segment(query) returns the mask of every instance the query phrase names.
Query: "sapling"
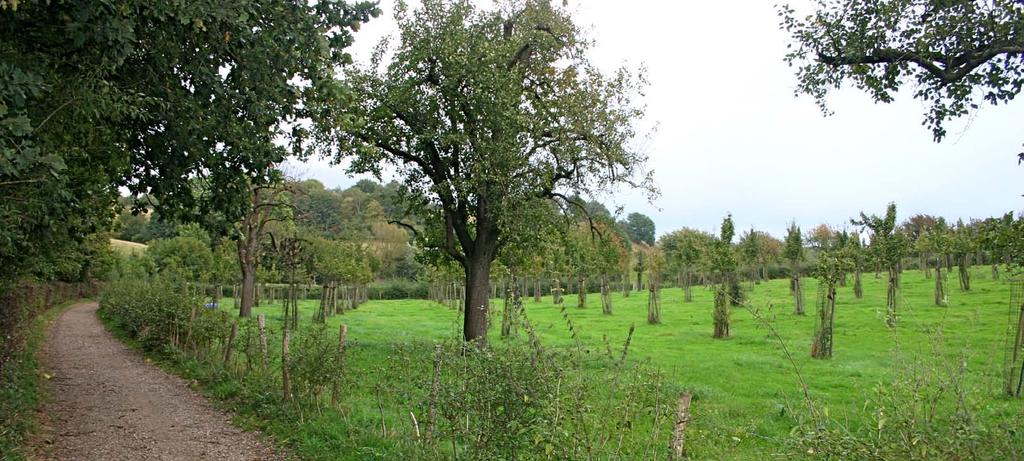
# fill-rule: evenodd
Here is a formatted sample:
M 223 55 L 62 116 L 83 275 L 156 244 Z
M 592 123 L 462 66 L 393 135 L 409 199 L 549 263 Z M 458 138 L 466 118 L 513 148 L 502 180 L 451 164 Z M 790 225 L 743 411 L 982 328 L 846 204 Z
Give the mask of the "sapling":
M 783 255 L 790 263 L 791 274 L 790 289 L 794 299 L 794 315 L 805 315 L 803 292 L 800 279 L 800 263 L 804 258 L 804 254 L 803 241 L 800 228 L 793 221 L 788 228 Z

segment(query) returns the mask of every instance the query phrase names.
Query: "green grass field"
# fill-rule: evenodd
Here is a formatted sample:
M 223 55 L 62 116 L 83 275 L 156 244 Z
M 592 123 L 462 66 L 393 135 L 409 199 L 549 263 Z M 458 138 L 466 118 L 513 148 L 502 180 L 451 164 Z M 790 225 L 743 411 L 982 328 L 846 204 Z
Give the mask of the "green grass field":
M 932 306 L 932 282 L 917 271 L 904 272 L 898 328 L 888 329 L 884 322 L 885 280 L 864 274 L 864 299 L 854 299 L 851 285 L 838 288 L 833 359 L 816 361 L 808 356 L 816 321 L 816 281 L 806 279 L 807 316 L 794 316 L 787 280 L 775 280 L 759 284 L 748 293 L 749 303 L 774 328 L 794 359 L 789 361 L 778 339 L 746 307 L 733 308 L 730 339 L 712 340 L 712 291 L 695 287 L 693 303 L 683 303 L 681 289 L 663 289 L 663 324 L 646 324 L 646 292 L 613 296 L 614 315 L 602 315 L 598 294 L 588 295 L 589 308 L 576 308 L 576 295 L 567 296 L 565 305 L 579 338 L 590 353 L 603 354 L 607 349 L 605 336 L 617 355 L 632 323 L 637 326 L 630 348 L 630 361 L 648 361 L 665 372 L 668 384 L 694 393 L 693 418 L 688 430 L 688 451 L 695 459 L 749 459 L 774 455 L 796 423 L 788 408 L 801 408 L 802 393 L 794 366 L 799 369 L 813 399 L 827 407 L 828 415 L 852 428 L 876 423 L 870 418 L 875 387 L 891 382 L 894 372 L 916 361 L 939 370 L 963 358 L 967 376 L 983 400 L 981 418 L 1023 414 L 1021 401 L 1001 396 L 1003 349 L 1008 322 L 1009 282 L 990 280 L 987 268 L 975 267 L 971 292 L 959 292 L 954 274 L 948 285 L 949 307 Z M 300 453 L 314 453 L 331 443 L 331 431 L 351 431 L 351 426 L 374 425 L 376 405 L 369 395 L 374 381 L 406 379 L 391 361 L 395 348 L 422 348 L 424 357 L 429 357 L 429 342 L 457 336 L 462 320 L 456 311 L 426 300 L 370 301 L 355 310 L 329 318 L 328 325 L 348 324 L 350 344 L 347 374 L 364 385 L 354 389 L 348 398 L 352 416 L 343 425 L 317 428 L 315 434 L 295 435 Z M 525 298 L 523 307 L 547 347 L 574 345 L 558 307 L 547 296 L 539 304 Z M 280 305 L 262 305 L 255 312 L 267 314 L 273 326 L 280 317 Z M 303 322 L 309 322 L 318 302 L 311 300 L 301 303 Z M 499 345 L 500 313 L 495 311 L 489 341 Z M 500 311 L 501 300 L 491 302 Z M 230 298 L 222 303 L 230 309 Z

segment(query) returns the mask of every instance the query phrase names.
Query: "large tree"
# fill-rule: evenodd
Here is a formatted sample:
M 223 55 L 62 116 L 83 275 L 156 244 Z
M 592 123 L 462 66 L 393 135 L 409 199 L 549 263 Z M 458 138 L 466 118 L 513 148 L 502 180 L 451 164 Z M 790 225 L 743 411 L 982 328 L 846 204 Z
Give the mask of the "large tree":
M 785 60 L 797 68 L 797 92 L 812 95 L 826 112 L 825 100 L 830 90 L 840 88 L 846 81 L 868 93 L 878 102 L 891 102 L 899 88 L 908 85 L 913 88 L 913 97 L 926 104 L 925 122 L 938 142 L 946 135 L 944 122 L 967 114 L 983 101 L 995 105 L 1015 99 L 1024 85 L 1024 5 L 1019 0 L 815 0 L 812 14 L 799 13 L 788 5 L 781 7 L 782 27 L 791 35 L 793 43 Z
M 463 267 L 467 281 L 464 335 L 467 341 L 485 341 L 491 265 L 502 246 L 517 234 L 531 231 L 531 214 L 550 212 L 549 200 L 568 208 L 585 209 L 585 204 L 572 198 L 623 185 L 651 188 L 650 175 L 643 172 L 646 156 L 630 147 L 635 135 L 633 125 L 644 113 L 631 101 L 643 83 L 624 68 L 606 76 L 586 59 L 589 43 L 564 10 L 543 0 L 500 5 L 494 10 L 479 9 L 473 2 L 456 0 L 428 0 L 416 11 L 396 10 L 399 33 L 392 60 L 384 66 L 382 47 L 370 66 L 351 73 L 344 81 L 355 93 L 354 110 L 337 113 L 340 123 L 355 119 L 355 128 L 335 131 L 340 143 L 338 159 L 351 158 L 351 173 L 379 173 L 393 170 L 403 182 L 402 195 L 411 212 L 423 218 L 427 227 L 435 229 L 422 235 L 435 238 L 423 244 L 437 247 Z
M 628 215 L 625 221 L 619 223 L 626 231 L 632 241 L 638 242 L 642 242 L 648 245 L 654 245 L 656 229 L 654 222 L 650 217 L 641 213 L 633 212 Z

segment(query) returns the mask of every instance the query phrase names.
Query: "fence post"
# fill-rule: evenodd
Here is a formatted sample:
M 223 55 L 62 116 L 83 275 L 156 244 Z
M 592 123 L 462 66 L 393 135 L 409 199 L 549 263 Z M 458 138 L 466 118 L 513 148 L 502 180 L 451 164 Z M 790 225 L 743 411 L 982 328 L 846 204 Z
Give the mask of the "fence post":
M 290 331 L 287 329 L 283 329 L 282 350 L 282 380 L 284 396 L 286 400 L 291 400 L 291 392 L 290 379 L 288 367 Z
M 238 323 L 236 322 L 232 324 L 232 326 L 227 341 L 224 353 L 224 366 L 228 367 L 230 362 L 233 345 L 235 339 L 238 331 Z
M 342 323 L 339 328 L 339 340 L 336 359 L 339 368 L 338 373 L 343 375 L 344 371 L 344 356 L 347 339 L 348 326 Z M 331 399 L 331 406 L 333 407 L 337 406 L 340 396 L 340 384 L 341 376 L 336 376 L 334 380 Z
M 680 397 L 677 408 L 675 425 L 671 442 L 672 460 L 682 460 L 685 452 L 685 432 L 686 426 L 690 419 L 690 414 L 689 409 L 692 398 L 691 393 L 683 393 Z
M 266 372 L 268 359 L 268 351 L 266 327 L 266 321 L 265 314 L 260 313 L 257 318 L 261 351 L 261 371 Z

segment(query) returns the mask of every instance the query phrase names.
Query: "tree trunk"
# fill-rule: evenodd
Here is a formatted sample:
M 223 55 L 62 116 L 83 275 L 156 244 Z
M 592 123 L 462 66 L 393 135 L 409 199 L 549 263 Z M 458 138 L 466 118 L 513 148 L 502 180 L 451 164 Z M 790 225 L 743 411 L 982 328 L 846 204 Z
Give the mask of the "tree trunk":
M 622 283 L 623 297 L 629 297 L 631 289 L 629 281 L 628 273 L 622 275 Z
M 653 274 L 648 277 L 648 324 L 661 324 L 661 308 L 659 286 L 659 276 Z
M 898 269 L 894 267 L 888 270 L 887 291 L 887 315 L 886 322 L 889 327 L 895 326 L 896 322 L 896 311 L 897 307 L 899 282 L 898 275 Z
M 475 342 L 479 345 L 486 345 L 487 321 L 487 315 L 491 290 L 490 283 L 490 272 L 492 260 L 488 254 L 474 254 L 473 258 L 467 257 L 465 272 L 467 284 L 465 293 L 464 338 L 466 342 Z
M 970 291 L 970 275 L 968 263 L 966 255 L 961 255 L 957 257 L 958 264 L 958 268 L 960 287 L 961 291 Z
M 542 293 L 541 292 L 541 277 L 539 276 L 534 279 L 534 292 L 533 294 L 534 298 L 534 302 L 537 303 L 541 302 Z
M 684 302 L 693 302 L 692 289 L 692 275 L 688 270 L 684 277 L 684 284 L 683 288 L 684 294 Z
M 937 306 L 945 307 L 947 305 L 946 300 L 944 281 L 944 278 L 941 267 L 937 267 L 935 271 L 934 303 Z
M 601 292 L 602 308 L 602 312 L 607 315 L 612 315 L 612 304 L 610 296 L 610 288 L 608 278 L 607 276 L 603 276 L 601 280 Z
M 799 276 L 794 276 L 791 281 L 792 292 L 794 297 L 794 315 L 805 315 L 804 300 L 801 281 Z
M 239 309 L 239 317 L 251 317 L 254 302 L 256 287 L 256 265 L 254 260 L 242 257 L 242 252 L 240 252 L 240 265 L 242 274 L 241 297 L 241 301 Z
M 511 279 L 512 283 L 510 288 L 506 288 L 504 303 L 501 331 L 501 337 L 505 338 L 517 336 L 517 332 L 518 312 L 521 307 L 522 303 L 519 291 L 519 286 L 517 278 L 513 275 Z
M 553 280 L 553 285 L 551 290 L 554 304 L 558 305 L 562 304 L 562 291 L 559 278 L 555 277 Z
M 863 299 L 862 273 L 860 268 L 856 268 L 854 275 L 854 284 L 853 288 L 855 297 L 857 299 Z
M 720 283 L 716 289 L 714 301 L 714 327 L 713 338 L 722 339 L 729 337 L 729 297 L 728 292 L 729 288 L 727 283 Z
M 835 285 L 828 282 L 825 288 L 825 295 L 819 307 L 819 320 L 817 329 L 812 346 L 811 357 L 821 359 L 827 359 L 832 357 L 833 328 L 835 304 L 836 292 Z
M 580 276 L 578 280 L 578 308 L 586 308 L 587 300 L 587 277 Z

